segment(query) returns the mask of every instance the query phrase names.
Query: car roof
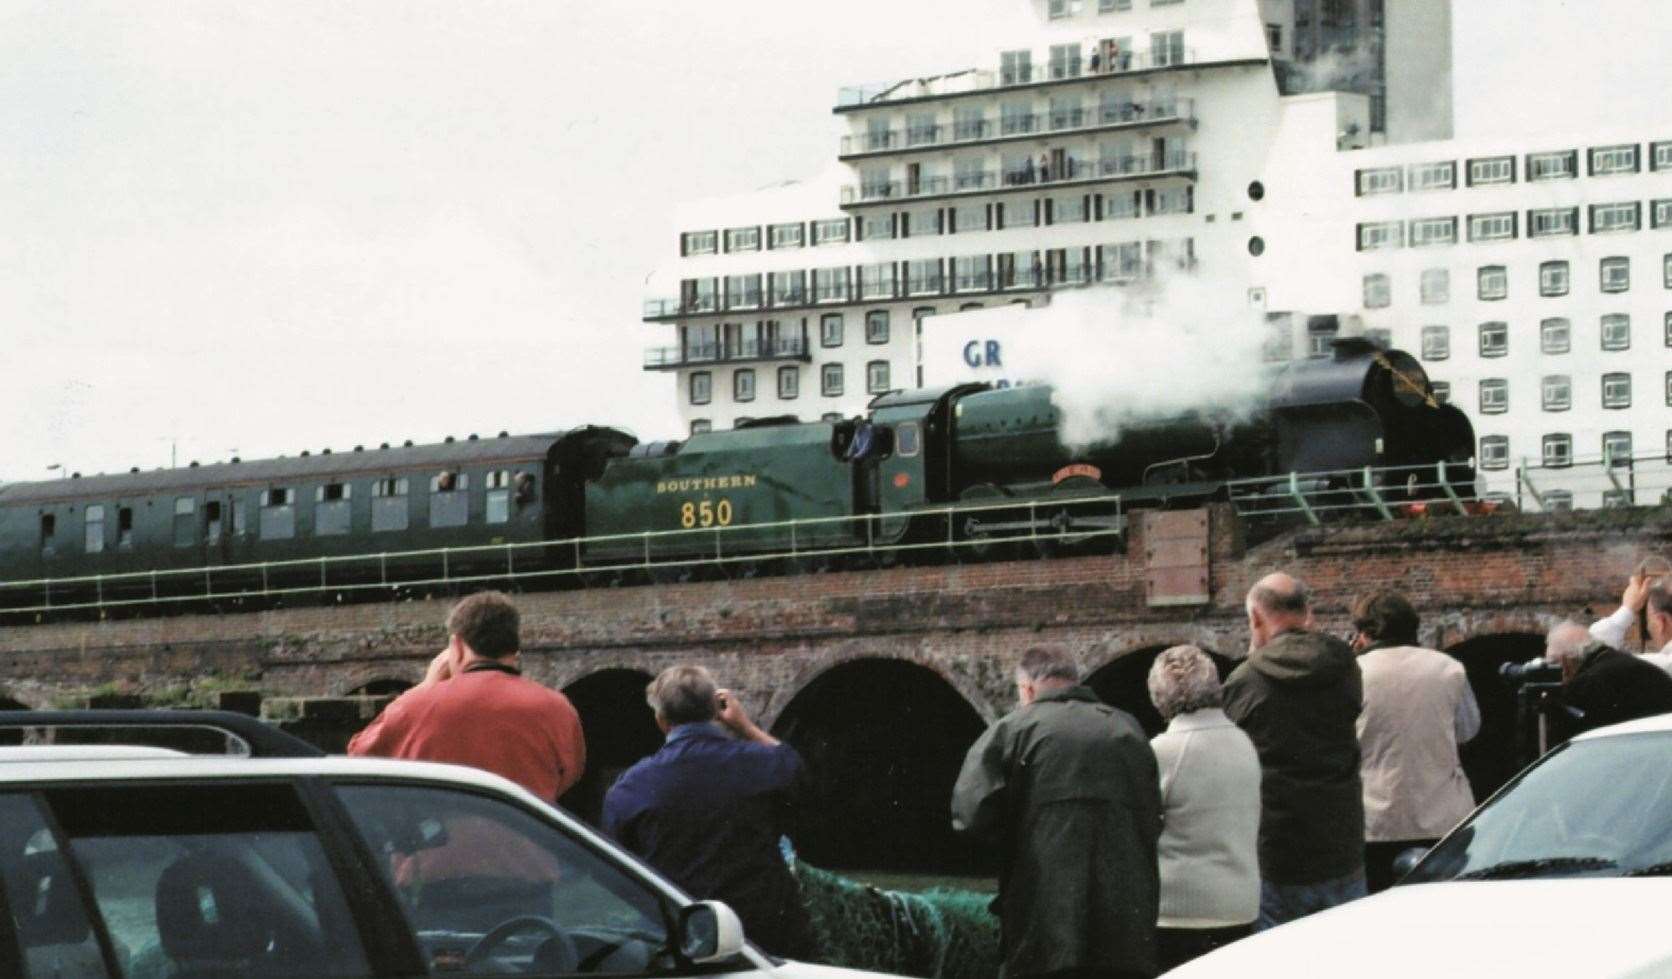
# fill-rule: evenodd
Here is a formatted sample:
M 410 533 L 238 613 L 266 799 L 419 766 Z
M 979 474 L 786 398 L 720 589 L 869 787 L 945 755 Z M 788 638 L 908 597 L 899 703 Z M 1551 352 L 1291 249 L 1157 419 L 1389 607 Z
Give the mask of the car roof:
M 63 745 L 46 744 L 42 745 L 0 746 L 0 763 L 43 761 L 57 762 L 99 760 L 169 758 L 188 757 L 185 753 L 167 748 L 144 745 L 81 745 L 77 744 Z
M 260 777 L 341 776 L 410 780 L 419 779 L 460 783 L 538 799 L 511 781 L 479 769 L 438 763 L 338 756 L 311 758 L 256 758 L 227 755 L 179 755 L 171 758 L 154 757 L 155 763 L 137 768 L 107 756 L 79 759 L 21 760 L 0 769 L 0 786 L 18 782 L 140 781 L 150 779 L 226 779 Z M 85 746 L 95 748 L 121 746 Z
M 1579 741 L 1622 735 L 1672 731 L 1672 712 L 1618 723 L 1579 734 L 1572 740 Z

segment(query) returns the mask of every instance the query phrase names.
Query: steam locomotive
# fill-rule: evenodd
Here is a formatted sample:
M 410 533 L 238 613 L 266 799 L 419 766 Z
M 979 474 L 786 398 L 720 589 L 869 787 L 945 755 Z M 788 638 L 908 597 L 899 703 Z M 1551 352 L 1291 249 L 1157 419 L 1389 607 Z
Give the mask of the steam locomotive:
M 984 539 L 1060 541 L 1115 530 L 1124 507 L 1190 505 L 1224 495 L 1231 483 L 1279 494 L 1297 472 L 1325 490 L 1412 502 L 1473 491 L 1473 432 L 1461 411 L 1435 400 L 1424 370 L 1408 353 L 1339 340 L 1330 358 L 1295 362 L 1276 370 L 1266 405 L 1241 419 L 1200 413 L 1124 426 L 1119 438 L 1074 450 L 1059 439 L 1060 415 L 1047 385 L 995 389 L 981 383 L 881 394 L 861 418 L 819 422 L 767 419 L 681 441 L 643 443 L 616 429 L 591 426 L 553 433 L 397 446 L 0 486 L 0 611 L 144 601 L 173 594 L 281 594 L 487 578 L 531 572 L 689 565 L 723 555 L 841 554 L 921 541 L 979 545 Z M 1121 509 L 1100 504 L 1118 493 Z

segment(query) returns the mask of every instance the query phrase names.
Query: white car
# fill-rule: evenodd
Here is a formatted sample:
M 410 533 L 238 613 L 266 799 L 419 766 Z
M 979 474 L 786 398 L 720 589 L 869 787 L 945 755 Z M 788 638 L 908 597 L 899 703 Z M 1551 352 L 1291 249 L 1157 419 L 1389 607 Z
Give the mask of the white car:
M 1429 852 L 1398 887 L 1244 939 L 1166 974 L 1181 979 L 1278 975 L 1440 977 L 1544 976 L 1623 977 L 1672 976 L 1672 726 L 1672 714 L 1591 731 L 1551 752 L 1508 784 Z
M 204 757 L 153 751 L 35 747 L 0 751 L 0 976 L 27 979 L 350 979 L 440 974 L 682 976 L 817 979 L 871 974 L 773 960 L 745 943 L 736 915 L 718 902 L 696 902 L 586 827 L 504 779 L 477 770 L 441 765 L 334 757 Z

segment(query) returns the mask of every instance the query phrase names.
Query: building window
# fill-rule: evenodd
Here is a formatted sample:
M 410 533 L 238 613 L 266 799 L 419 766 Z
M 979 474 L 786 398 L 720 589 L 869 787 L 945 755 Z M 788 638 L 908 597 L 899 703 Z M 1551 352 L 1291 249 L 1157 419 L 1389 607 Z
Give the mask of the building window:
M 850 281 L 851 271 L 847 266 L 812 269 L 813 276 L 814 302 L 838 302 L 848 300 L 851 294 Z
M 1494 414 L 1503 413 L 1508 410 L 1508 379 L 1486 379 L 1479 382 L 1479 411 L 1483 414 Z
M 894 297 L 896 266 L 891 262 L 868 264 L 860 268 L 860 299 L 889 298 Z
M 1567 375 L 1547 375 L 1541 381 L 1541 404 L 1544 411 L 1550 412 L 1567 411 L 1571 406 L 1571 378 Z
M 1497 321 L 1481 323 L 1478 329 L 1479 353 L 1481 357 L 1504 357 L 1508 351 L 1508 331 L 1506 323 Z
M 1449 300 L 1449 270 L 1444 268 L 1424 269 L 1420 276 L 1420 301 L 1424 304 L 1446 304 Z
M 692 372 L 689 378 L 689 400 L 692 405 L 704 405 L 710 403 L 712 396 L 712 378 L 710 372 L 706 371 Z
M 1185 62 L 1185 53 L 1182 30 L 1151 33 L 1151 66 L 1156 68 L 1180 65 Z
M 1640 168 L 1638 152 L 1639 148 L 1635 143 L 1611 146 L 1590 148 L 1588 152 L 1588 168 L 1590 176 L 1603 176 L 1607 175 L 1638 172 Z
M 1437 404 L 1450 404 L 1451 383 L 1443 381 L 1431 381 L 1430 385 L 1432 394 Z
M 888 361 L 877 360 L 867 363 L 867 392 L 871 394 L 881 394 L 890 390 L 890 366 Z
M 1615 372 L 1602 375 L 1602 407 L 1606 409 L 1618 409 L 1629 408 L 1631 403 L 1631 377 L 1629 373 Z
M 1411 191 L 1443 189 L 1454 189 L 1456 185 L 1456 169 L 1454 161 L 1436 162 L 1411 165 L 1409 177 Z
M 1657 229 L 1672 226 L 1672 199 L 1659 199 L 1651 202 L 1651 227 Z
M 1603 434 L 1601 448 L 1605 461 L 1611 466 L 1629 466 L 1633 457 L 1632 437 L 1630 431 L 1610 431 Z
M 956 257 L 953 259 L 954 287 L 955 291 L 984 291 L 991 288 L 991 280 L 989 272 L 989 258 L 985 255 Z
M 912 295 L 929 295 L 938 294 L 943 291 L 942 266 L 940 259 L 926 259 L 907 261 L 907 294 Z
M 741 275 L 729 275 L 725 277 L 724 307 L 728 309 L 749 308 L 758 308 L 761 304 L 761 294 L 762 276 L 758 273 Z
M 1468 237 L 1471 242 L 1515 239 L 1517 235 L 1517 213 L 1512 211 L 1468 216 Z
M 1556 355 L 1568 353 L 1571 348 L 1571 325 L 1569 319 L 1558 317 L 1545 319 L 1540 323 L 1541 353 Z
M 1024 49 L 1001 52 L 1001 71 L 1000 84 L 1007 86 L 1032 82 L 1031 61 L 1031 51 Z
M 1672 347 L 1672 312 L 1665 313 L 1664 324 L 1664 345 L 1668 347 Z
M 1049 76 L 1053 79 L 1060 79 L 1078 77 L 1081 72 L 1081 49 L 1078 43 L 1051 45 L 1049 51 Z
M 1364 276 L 1362 285 L 1363 293 L 1363 305 L 1367 308 L 1381 308 L 1389 306 L 1391 302 L 1391 286 L 1389 277 L 1385 274 L 1372 274 Z
M 843 395 L 843 365 L 839 363 L 830 363 L 822 366 L 821 371 L 821 395 L 829 397 Z
M 1403 191 L 1403 171 L 1399 166 L 1357 170 L 1355 175 L 1356 189 L 1356 196 L 1366 196 L 1389 193 L 1397 193 Z
M 394 531 L 408 530 L 410 512 L 408 502 L 409 480 L 404 477 L 384 477 L 374 481 L 372 489 L 371 528 L 373 532 Z
M 1572 492 L 1568 490 L 1558 489 L 1544 491 L 1541 498 L 1541 504 L 1542 512 L 1551 513 L 1564 513 L 1572 511 Z
M 1578 207 L 1560 207 L 1528 210 L 1529 236 L 1535 238 L 1543 237 L 1576 235 L 1578 231 Z
M 799 394 L 799 367 L 791 366 L 778 368 L 777 379 L 777 388 L 779 400 L 792 400 L 797 398 Z
M 1634 231 L 1640 228 L 1640 203 L 1633 201 L 1590 205 L 1590 232 L 1594 234 L 1621 231 Z
M 1048 13 L 1050 19 L 1058 19 L 1070 17 L 1078 14 L 1081 9 L 1081 0 L 1049 0 Z
M 844 337 L 844 328 L 843 315 L 839 313 L 831 313 L 822 315 L 820 323 L 820 338 L 821 346 L 828 348 L 840 347 L 843 343 Z
M 862 216 L 857 219 L 858 238 L 862 241 L 869 241 L 881 239 L 890 239 L 895 237 L 896 217 L 893 213 L 882 213 Z
M 1504 266 L 1483 266 L 1477 270 L 1477 294 L 1479 299 L 1485 301 L 1504 300 L 1507 296 L 1507 272 Z
M 705 418 L 697 418 L 690 421 L 690 434 L 695 435 L 707 433 L 712 431 L 712 420 Z
M 733 400 L 742 403 L 754 401 L 755 395 L 755 371 L 751 369 L 737 369 L 733 375 Z
M 686 256 L 693 255 L 712 254 L 717 251 L 718 236 L 716 231 L 685 232 L 681 236 L 681 254 Z
M 1528 181 L 1560 179 L 1571 179 L 1577 176 L 1577 150 L 1569 150 L 1528 154 L 1525 171 Z
M 1615 256 L 1601 259 L 1599 267 L 1600 275 L 1600 291 L 1607 293 L 1615 293 L 1630 290 L 1630 274 L 1629 257 Z
M 850 221 L 846 218 L 814 221 L 813 226 L 813 243 L 816 246 L 850 241 L 851 229 Z
M 1672 289 L 1672 253 L 1667 253 L 1663 259 L 1663 286 L 1667 289 Z
M 1431 325 L 1422 327 L 1421 336 L 1421 352 L 1423 360 L 1443 360 L 1449 358 L 1449 327 L 1442 325 Z
M 755 251 L 760 250 L 760 230 L 759 226 L 726 229 L 724 233 L 725 247 L 726 252 Z
M 1602 315 L 1600 324 L 1601 349 L 1605 351 L 1618 351 L 1630 349 L 1630 319 L 1628 314 L 1617 313 Z
M 1572 460 L 1572 435 L 1567 433 L 1553 433 L 1542 436 L 1542 459 L 1544 467 L 1557 468 L 1570 466 Z
M 1432 245 L 1454 244 L 1457 240 L 1457 219 L 1453 217 L 1414 219 L 1410 226 L 1410 244 L 1414 247 Z
M 1650 144 L 1651 169 L 1656 171 L 1672 169 L 1672 140 L 1667 141 L 1658 141 Z
M 1570 287 L 1570 272 L 1569 263 L 1565 260 L 1555 260 L 1540 263 L 1539 292 L 1542 297 L 1554 297 L 1566 295 Z
M 1402 222 L 1392 221 L 1358 224 L 1357 229 L 1357 248 L 1361 251 L 1402 247 L 1404 226 Z
M 871 344 L 886 344 L 889 340 L 889 312 L 885 310 L 873 310 L 866 313 L 866 343 Z
M 1515 158 L 1511 156 L 1494 157 L 1469 160 L 1467 182 L 1469 186 L 1492 184 L 1513 183 L 1515 179 Z
M 261 506 L 259 518 L 259 534 L 262 539 L 285 539 L 293 537 L 295 533 L 294 512 L 294 490 L 289 488 L 271 488 L 261 493 Z
M 1508 468 L 1509 459 L 1509 441 L 1507 436 L 1497 435 L 1490 435 L 1481 437 L 1479 448 L 1479 464 L 1481 468 L 1492 470 Z
M 1672 371 L 1667 371 L 1665 376 L 1666 396 L 1666 402 L 1668 406 L 1672 406 Z
M 100 553 L 104 551 L 106 538 L 104 529 L 105 509 L 103 505 L 87 505 L 84 510 L 84 546 L 86 553 Z M 43 534 L 50 532 L 43 519 Z
M 769 238 L 769 248 L 775 249 L 784 248 L 798 248 L 803 246 L 805 242 L 805 225 L 799 222 L 775 224 L 770 227 Z

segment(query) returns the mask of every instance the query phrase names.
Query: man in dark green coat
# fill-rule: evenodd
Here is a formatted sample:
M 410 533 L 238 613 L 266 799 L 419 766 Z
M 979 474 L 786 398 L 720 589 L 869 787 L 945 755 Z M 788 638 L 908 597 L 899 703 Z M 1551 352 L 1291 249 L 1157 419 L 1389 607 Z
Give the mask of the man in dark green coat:
M 1036 647 L 1024 653 L 1016 678 L 1021 707 L 994 724 L 970 749 L 953 792 L 953 828 L 996 846 L 1001 860 L 999 897 L 993 903 L 1001 922 L 1003 979 L 1031 976 L 1146 977 L 1156 974 L 1154 931 L 1158 913 L 1157 845 L 1162 826 L 1157 765 L 1144 733 L 1131 715 L 1100 702 L 1079 680 L 1077 663 L 1063 650 Z

